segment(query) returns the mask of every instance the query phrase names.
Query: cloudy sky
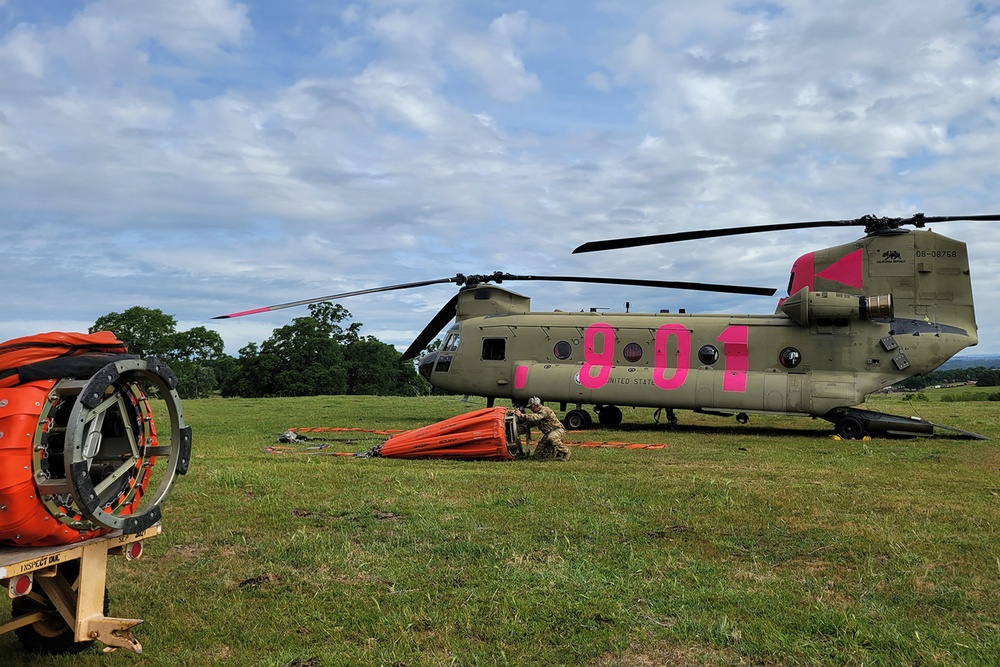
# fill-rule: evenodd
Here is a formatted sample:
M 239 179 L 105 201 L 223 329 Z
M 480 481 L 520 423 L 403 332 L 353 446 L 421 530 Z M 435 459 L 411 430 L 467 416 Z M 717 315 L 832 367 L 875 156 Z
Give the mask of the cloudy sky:
M 1000 214 L 1000 1 L 921 0 L 635 1 L 630 2 L 402 0 L 361 2 L 193 0 L 0 0 L 0 340 L 51 330 L 86 330 L 101 315 L 139 305 L 172 314 L 181 329 L 206 325 L 222 334 L 230 353 L 304 314 L 305 307 L 217 322 L 214 315 L 343 291 L 498 270 L 520 273 L 728 282 L 784 289 L 792 260 L 807 251 L 851 241 L 855 230 L 823 229 L 577 255 L 570 250 L 586 240 L 704 228 L 877 216 Z M 687 308 L 689 312 L 773 312 L 776 298 L 546 283 L 518 283 L 536 310 Z M 404 348 L 454 290 L 446 285 L 344 300 L 363 332 Z M 936 230 L 970 243 L 981 342 L 975 353 L 999 353 L 1000 222 L 937 226 Z

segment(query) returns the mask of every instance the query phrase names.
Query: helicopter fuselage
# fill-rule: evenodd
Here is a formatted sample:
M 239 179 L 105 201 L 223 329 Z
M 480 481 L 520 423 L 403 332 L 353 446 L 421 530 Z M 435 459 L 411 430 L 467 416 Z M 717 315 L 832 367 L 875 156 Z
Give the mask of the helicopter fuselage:
M 925 229 L 929 224 L 959 221 L 1000 221 L 1000 215 L 930 217 L 920 213 L 904 218 L 865 216 L 851 220 L 830 220 L 709 229 L 587 242 L 573 252 L 590 252 L 758 233 L 834 227 L 864 226 L 865 236 L 852 242 L 804 254 L 793 263 L 787 296 L 779 300 L 775 313 L 755 315 L 666 313 L 531 312 L 529 298 L 498 285 L 505 281 L 555 281 L 762 295 L 775 294 L 770 288 L 650 279 L 523 275 L 499 272 L 456 276 L 363 289 L 218 316 L 222 319 L 348 297 L 447 283 L 462 285 L 400 356 L 402 360 L 414 359 L 454 319 L 441 347 L 420 357 L 418 372 L 435 387 L 450 393 L 509 399 L 519 404 L 534 396 L 566 406 L 577 404 L 564 420 L 573 429 L 592 420 L 582 405 L 594 405 L 603 425 L 621 422 L 621 406 L 667 408 L 671 423 L 674 408 L 734 414 L 745 423 L 747 412 L 807 415 L 832 421 L 839 436 L 854 439 L 871 430 L 892 433 L 932 433 L 935 425 L 917 418 L 896 417 L 857 408 L 867 395 L 905 379 L 933 371 L 961 350 L 979 343 L 966 244 Z
M 757 315 L 662 313 L 530 312 L 530 299 L 497 285 L 466 286 L 459 295 L 455 322 L 440 349 L 421 358 L 420 371 L 434 386 L 446 391 L 522 402 L 531 396 L 560 403 L 826 416 L 838 409 L 859 404 L 867 395 L 909 377 L 929 372 L 977 340 L 965 244 L 928 231 L 870 235 L 853 243 L 805 255 L 796 262 L 790 283 L 791 295 L 780 302 L 776 313 Z
M 522 401 L 531 396 L 567 403 L 823 415 L 836 407 L 859 404 L 866 395 L 918 373 L 929 372 L 969 344 L 962 334 L 937 334 L 933 346 L 925 345 L 923 337 L 893 337 L 891 323 L 844 318 L 802 326 L 785 315 L 708 315 L 612 313 L 531 313 L 475 318 L 463 322 L 449 332 L 445 349 L 421 361 L 422 372 L 436 387 L 451 392 Z

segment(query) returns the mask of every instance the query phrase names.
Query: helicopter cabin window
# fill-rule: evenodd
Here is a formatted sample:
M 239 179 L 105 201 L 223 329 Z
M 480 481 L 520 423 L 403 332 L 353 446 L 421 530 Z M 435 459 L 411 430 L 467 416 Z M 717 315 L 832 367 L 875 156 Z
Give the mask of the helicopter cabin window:
M 501 361 L 505 359 L 505 355 L 506 339 L 500 338 L 493 339 L 489 338 L 483 340 L 482 357 L 483 360 L 492 360 Z
M 801 353 L 796 348 L 790 347 L 785 347 L 779 354 L 779 360 L 782 365 L 783 366 L 790 369 L 797 367 L 801 362 Z
M 572 347 L 568 341 L 559 341 L 554 345 L 553 353 L 556 358 L 562 360 L 568 359 L 572 353 Z
M 454 333 L 448 335 L 441 349 L 446 352 L 453 352 L 457 350 L 460 341 L 460 337 L 458 333 Z
M 637 343 L 633 342 L 626 345 L 623 350 L 623 355 L 626 360 L 631 363 L 636 363 L 641 359 L 643 352 L 643 348 Z
M 698 356 L 700 362 L 705 365 L 713 365 L 719 358 L 719 352 L 717 348 L 711 345 L 704 345 L 699 349 Z

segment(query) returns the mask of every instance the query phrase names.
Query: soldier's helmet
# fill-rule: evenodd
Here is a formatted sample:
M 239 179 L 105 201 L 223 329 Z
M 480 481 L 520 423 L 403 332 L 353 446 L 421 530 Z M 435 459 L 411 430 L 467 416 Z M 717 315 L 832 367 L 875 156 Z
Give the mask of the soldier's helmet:
M 527 404 L 530 407 L 537 406 L 541 406 L 541 400 L 537 396 L 533 396 L 528 399 Z

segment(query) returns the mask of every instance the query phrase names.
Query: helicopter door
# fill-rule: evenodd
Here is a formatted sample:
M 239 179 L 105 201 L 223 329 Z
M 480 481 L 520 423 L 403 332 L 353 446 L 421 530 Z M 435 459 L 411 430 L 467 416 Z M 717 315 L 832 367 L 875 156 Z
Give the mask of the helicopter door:
M 477 372 L 478 377 L 475 384 L 482 390 L 487 390 L 487 387 L 491 387 L 490 391 L 495 392 L 497 388 L 504 388 L 501 394 L 507 394 L 511 379 L 511 364 L 507 362 L 507 339 L 499 337 L 485 337 L 482 342 L 481 359 L 484 363 Z

